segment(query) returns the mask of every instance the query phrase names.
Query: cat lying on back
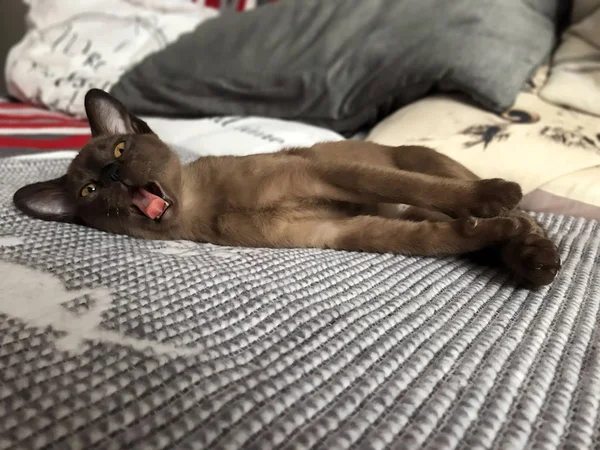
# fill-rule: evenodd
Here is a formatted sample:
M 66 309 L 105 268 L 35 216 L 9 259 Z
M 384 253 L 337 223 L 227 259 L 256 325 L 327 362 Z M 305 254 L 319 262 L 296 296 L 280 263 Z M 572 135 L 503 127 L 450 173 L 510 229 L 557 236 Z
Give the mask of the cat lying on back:
M 560 267 L 557 249 L 539 225 L 528 215 L 516 209 L 522 195 L 518 184 L 498 179 L 479 179 L 462 165 L 429 148 L 414 146 L 388 147 L 366 142 L 346 141 L 317 144 L 309 148 L 291 148 L 272 154 L 262 154 L 243 157 L 202 157 L 187 165 L 182 165 L 177 155 L 153 133 L 145 122 L 129 113 L 120 102 L 101 90 L 93 89 L 86 94 L 85 106 L 93 137 L 72 162 L 63 177 L 22 187 L 14 196 L 15 205 L 25 213 L 40 219 L 78 223 L 106 231 L 150 239 L 180 239 L 234 246 L 263 247 L 309 247 L 433 256 L 464 254 L 485 250 L 485 255 L 502 261 L 519 280 L 534 286 L 550 284 Z M 412 206 L 399 209 L 399 204 Z

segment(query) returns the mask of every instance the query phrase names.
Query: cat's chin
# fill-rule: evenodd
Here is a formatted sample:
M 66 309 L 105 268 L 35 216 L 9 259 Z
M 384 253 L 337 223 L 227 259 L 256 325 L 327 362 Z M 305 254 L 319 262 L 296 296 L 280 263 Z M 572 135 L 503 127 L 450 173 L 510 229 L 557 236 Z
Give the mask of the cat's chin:
M 153 220 L 158 223 L 165 223 L 171 220 L 174 214 L 174 212 L 175 208 L 174 208 L 172 203 L 167 203 L 166 207 L 161 214 L 154 219 L 150 219 L 148 220 Z

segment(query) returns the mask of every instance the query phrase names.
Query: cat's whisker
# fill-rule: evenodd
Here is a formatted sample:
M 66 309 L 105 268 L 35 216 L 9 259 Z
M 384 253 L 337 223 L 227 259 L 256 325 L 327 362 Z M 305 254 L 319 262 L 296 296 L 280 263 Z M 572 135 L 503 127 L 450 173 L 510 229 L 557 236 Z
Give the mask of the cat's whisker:
M 125 226 L 121 217 L 119 213 L 119 209 L 117 206 L 116 211 L 116 213 L 119 220 L 123 228 L 124 230 L 125 228 Z

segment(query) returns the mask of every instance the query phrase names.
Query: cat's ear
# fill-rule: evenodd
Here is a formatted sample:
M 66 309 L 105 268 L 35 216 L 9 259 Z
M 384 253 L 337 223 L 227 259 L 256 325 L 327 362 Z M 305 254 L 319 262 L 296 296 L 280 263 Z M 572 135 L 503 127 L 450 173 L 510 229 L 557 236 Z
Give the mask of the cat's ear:
M 147 123 L 131 114 L 120 101 L 104 91 L 95 88 L 88 91 L 85 97 L 84 104 L 93 137 L 123 134 L 154 134 Z
M 39 219 L 51 221 L 70 222 L 76 222 L 75 211 L 75 205 L 69 199 L 66 189 L 66 175 L 59 178 L 47 181 L 30 184 L 19 189 L 13 196 L 13 200 L 17 208 L 26 214 Z

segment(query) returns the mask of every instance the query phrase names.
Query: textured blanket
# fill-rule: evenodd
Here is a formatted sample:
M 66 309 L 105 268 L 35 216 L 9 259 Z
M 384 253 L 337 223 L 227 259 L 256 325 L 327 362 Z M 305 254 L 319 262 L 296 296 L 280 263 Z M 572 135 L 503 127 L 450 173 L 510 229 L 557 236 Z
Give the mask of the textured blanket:
M 0 166 L 0 449 L 185 448 L 453 449 L 592 448 L 600 429 L 600 349 L 598 321 L 600 302 L 600 223 L 548 214 L 539 216 L 560 247 L 564 267 L 553 285 L 536 292 L 514 288 L 502 273 L 455 258 L 437 259 L 314 250 L 278 250 L 227 248 L 183 242 L 142 241 L 76 226 L 32 220 L 14 211 L 10 196 L 20 185 L 61 174 L 67 160 L 18 161 L 7 159 Z

